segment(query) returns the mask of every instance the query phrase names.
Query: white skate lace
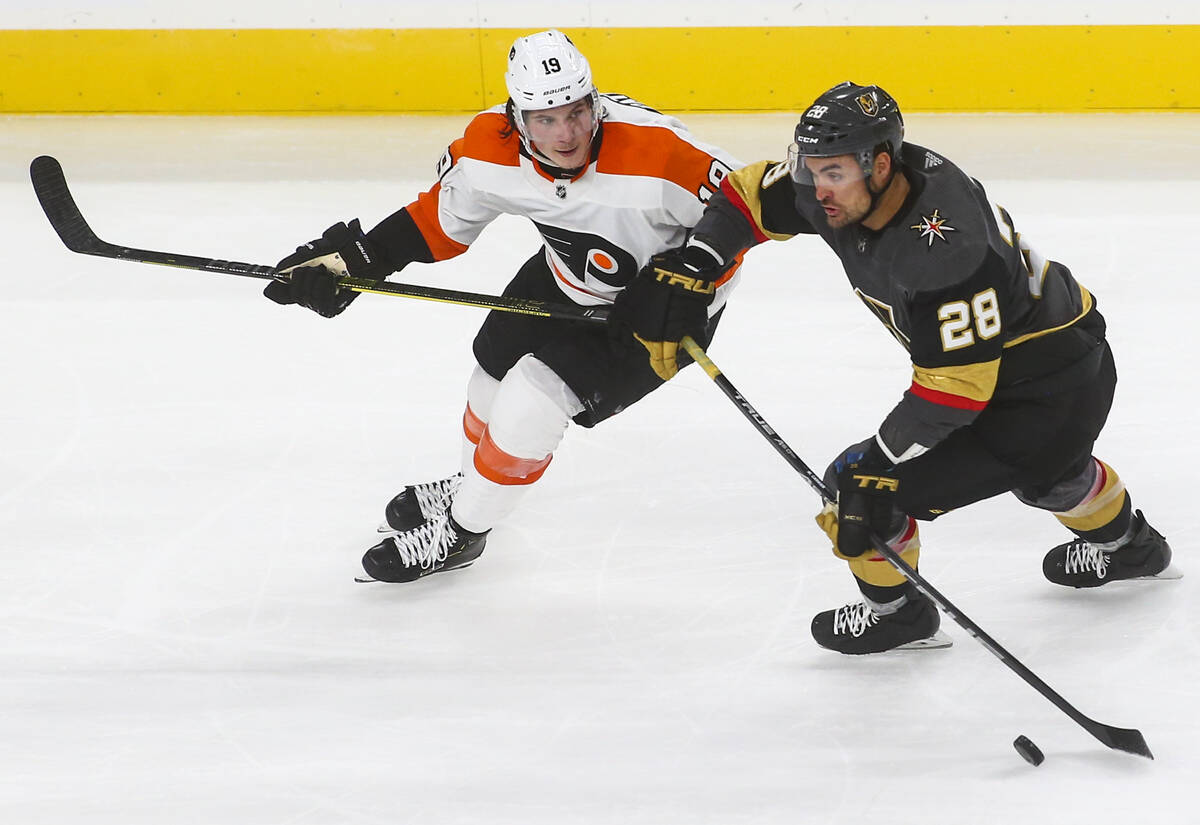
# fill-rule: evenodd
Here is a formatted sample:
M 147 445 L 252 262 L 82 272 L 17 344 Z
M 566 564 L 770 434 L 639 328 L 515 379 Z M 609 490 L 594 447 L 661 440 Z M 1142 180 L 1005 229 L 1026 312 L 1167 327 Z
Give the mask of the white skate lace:
M 1078 541 L 1068 545 L 1065 552 L 1064 570 L 1066 574 L 1083 573 L 1094 571 L 1097 577 L 1101 579 L 1105 578 L 1110 557 L 1100 549 L 1085 541 Z
M 855 637 L 859 637 L 871 626 L 879 622 L 879 615 L 864 602 L 846 605 L 836 610 L 833 617 L 833 632 L 835 636 L 847 633 Z
M 459 473 L 446 479 L 412 485 L 422 516 L 428 520 L 445 511 L 462 482 L 463 475 Z
M 445 560 L 449 550 L 455 543 L 458 538 L 445 512 L 411 530 L 394 535 L 390 540 L 394 543 L 403 564 L 407 567 L 420 566 L 421 569 L 428 569 Z

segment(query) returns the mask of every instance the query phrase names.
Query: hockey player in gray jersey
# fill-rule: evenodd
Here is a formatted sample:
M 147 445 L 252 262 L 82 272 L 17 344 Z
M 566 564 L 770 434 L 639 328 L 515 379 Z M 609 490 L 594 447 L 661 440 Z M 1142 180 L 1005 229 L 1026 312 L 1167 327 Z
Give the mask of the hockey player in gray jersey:
M 903 141 L 903 120 L 895 101 L 880 88 L 843 83 L 822 94 L 802 116 L 786 162 L 753 164 L 731 174 L 711 200 L 688 242 L 688 278 L 713 281 L 725 263 L 756 243 L 816 233 L 838 254 L 855 293 L 912 357 L 912 384 L 870 437 L 845 449 L 826 470 L 825 480 L 839 497 L 816 518 L 854 574 L 864 600 L 816 615 L 811 632 L 820 645 L 848 654 L 945 645 L 936 608 L 870 547 L 869 532 L 874 531 L 915 567 L 920 553 L 917 520 L 930 520 L 946 512 L 1009 491 L 1026 504 L 1052 512 L 1077 537 L 1047 553 L 1042 568 L 1050 582 L 1075 587 L 1094 587 L 1122 579 L 1179 576 L 1170 566 L 1172 549 L 1132 504 L 1118 473 L 1091 453 L 1112 404 L 1117 373 L 1096 301 L 1064 265 L 1044 258 L 1028 245 L 1005 210 L 989 202 L 982 185 L 936 152 Z M 658 259 L 627 291 L 655 298 L 618 306 L 612 323 L 637 335 L 648 349 L 677 344 L 681 329 L 701 331 L 697 295 L 668 287 L 679 257 Z M 701 251 L 711 260 L 696 266 Z

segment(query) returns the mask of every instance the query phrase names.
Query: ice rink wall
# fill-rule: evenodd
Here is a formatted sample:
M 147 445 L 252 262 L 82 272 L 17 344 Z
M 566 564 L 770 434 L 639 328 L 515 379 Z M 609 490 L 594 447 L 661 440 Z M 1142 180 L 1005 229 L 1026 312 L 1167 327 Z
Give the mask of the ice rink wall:
M 600 88 L 650 100 L 659 108 L 682 111 L 795 111 L 831 84 L 846 79 L 885 86 L 911 111 L 1059 111 L 1200 109 L 1200 4 L 1193 0 L 1130 2 L 1064 0 L 829 2 L 695 0 L 506 2 L 343 0 L 339 2 L 212 0 L 181 11 L 155 0 L 107 0 L 84 12 L 71 0 L 45 0 L 36 8 L 6 9 L 0 28 L 0 111 L 10 113 L 193 113 L 470 112 L 504 100 L 503 69 L 508 46 L 517 35 L 554 26 L 567 32 L 590 58 Z

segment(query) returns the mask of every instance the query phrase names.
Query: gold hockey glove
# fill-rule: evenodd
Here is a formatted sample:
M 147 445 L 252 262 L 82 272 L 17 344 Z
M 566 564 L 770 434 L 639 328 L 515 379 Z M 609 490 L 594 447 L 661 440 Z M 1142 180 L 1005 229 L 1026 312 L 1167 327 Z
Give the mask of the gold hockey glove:
M 885 539 L 896 514 L 895 499 L 900 483 L 894 472 L 894 467 L 872 437 L 844 450 L 826 471 L 826 480 L 837 492 L 837 505 L 827 503 L 816 517 L 817 524 L 831 538 L 835 555 L 844 559 L 857 558 L 872 549 L 871 538 L 872 532 Z
M 711 253 L 699 247 L 688 246 L 654 256 L 632 281 L 617 297 L 609 317 L 610 330 L 615 340 L 620 343 L 634 339 L 648 351 L 651 368 L 666 382 L 677 373 L 680 366 L 677 360 L 683 336 L 689 336 L 702 342 L 707 340 L 708 308 L 714 298 L 716 281 L 722 273 L 721 264 Z

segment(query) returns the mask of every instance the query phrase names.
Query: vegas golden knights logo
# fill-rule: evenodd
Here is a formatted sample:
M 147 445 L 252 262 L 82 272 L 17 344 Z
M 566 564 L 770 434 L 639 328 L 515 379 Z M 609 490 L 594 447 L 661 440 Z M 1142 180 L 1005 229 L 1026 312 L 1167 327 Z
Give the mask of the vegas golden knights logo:
M 869 117 L 875 116 L 878 112 L 878 103 L 874 92 L 862 94 L 856 98 L 856 102 L 862 112 Z

